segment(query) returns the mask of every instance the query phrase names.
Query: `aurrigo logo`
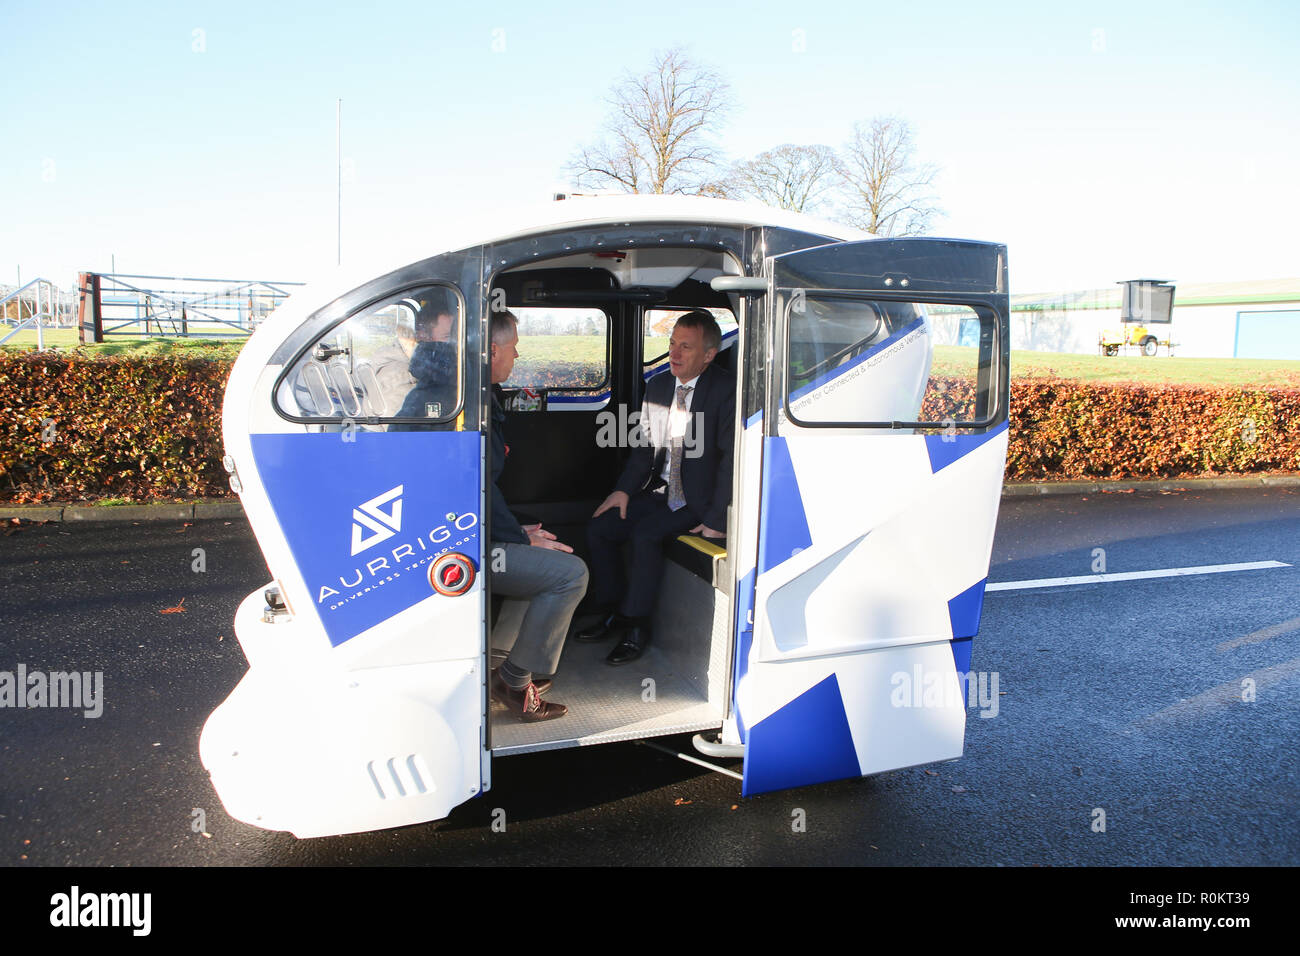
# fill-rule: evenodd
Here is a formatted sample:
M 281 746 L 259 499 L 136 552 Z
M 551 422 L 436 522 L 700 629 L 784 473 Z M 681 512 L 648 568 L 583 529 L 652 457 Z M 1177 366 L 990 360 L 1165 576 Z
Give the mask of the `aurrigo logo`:
M 390 538 L 401 530 L 401 521 L 403 484 L 357 506 L 352 513 L 353 520 L 351 542 L 353 556 Z M 382 507 L 392 501 L 391 507 L 387 510 Z

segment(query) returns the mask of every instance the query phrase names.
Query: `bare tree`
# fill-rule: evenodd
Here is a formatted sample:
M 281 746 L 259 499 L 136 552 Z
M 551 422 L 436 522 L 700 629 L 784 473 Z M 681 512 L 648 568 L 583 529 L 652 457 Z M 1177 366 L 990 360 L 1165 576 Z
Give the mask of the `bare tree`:
M 841 154 L 841 182 L 846 198 L 846 214 L 850 222 L 872 233 L 884 236 L 918 235 L 926 229 L 932 217 L 942 211 L 935 203 L 931 190 L 938 171 L 938 166 L 917 163 L 910 125 L 897 117 L 876 117 L 867 123 L 855 122 L 852 137 Z
M 837 181 L 838 163 L 834 150 L 828 146 L 784 144 L 759 154 L 753 159 L 736 163 L 728 176 L 729 194 L 751 198 L 771 206 L 798 212 L 814 212 Z
M 730 88 L 720 75 L 689 58 L 681 48 L 657 55 L 650 69 L 638 77 L 627 73 L 610 95 L 612 111 L 600 140 L 579 150 L 566 169 L 580 187 L 617 188 L 633 193 L 682 193 L 720 195 L 726 188 L 714 177 L 722 155 L 709 139 L 731 110 Z

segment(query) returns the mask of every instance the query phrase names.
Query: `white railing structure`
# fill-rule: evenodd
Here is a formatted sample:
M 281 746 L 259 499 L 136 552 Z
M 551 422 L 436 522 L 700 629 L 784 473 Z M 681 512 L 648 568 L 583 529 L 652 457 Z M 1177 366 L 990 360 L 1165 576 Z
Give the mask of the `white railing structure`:
M 37 349 L 44 349 L 44 332 L 45 328 L 70 327 L 75 323 L 75 317 L 70 298 L 61 293 L 57 285 L 51 281 L 43 278 L 35 278 L 0 299 L 0 319 L 5 325 L 14 325 L 0 340 L 0 345 L 25 329 L 35 328 L 37 335 Z M 8 314 L 10 301 L 16 303 L 16 316 L 11 319 Z
M 90 314 L 82 313 L 83 341 L 103 342 L 107 336 L 239 338 L 247 335 L 301 283 L 276 281 L 82 273 L 83 298 L 89 296 Z

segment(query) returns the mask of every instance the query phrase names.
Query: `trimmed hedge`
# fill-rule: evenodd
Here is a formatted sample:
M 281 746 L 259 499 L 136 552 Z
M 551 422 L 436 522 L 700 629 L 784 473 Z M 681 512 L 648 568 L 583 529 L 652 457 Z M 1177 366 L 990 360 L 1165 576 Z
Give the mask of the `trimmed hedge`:
M 1012 381 L 1011 417 L 1006 476 L 1007 480 L 1126 478 L 1175 478 L 1300 470 L 1300 389 L 1227 386 L 1148 385 L 1035 379 Z
M 232 361 L 165 358 L 96 358 L 28 352 L 0 355 L 0 499 L 16 502 L 110 498 L 140 499 L 216 497 L 230 495 L 222 459 L 221 404 Z
M 221 462 L 220 408 L 232 361 L 169 358 L 89 358 L 28 352 L 0 355 L 0 499 L 11 501 L 225 497 L 230 494 Z M 1013 381 L 1006 479 L 1182 478 L 1195 476 L 1300 471 L 1300 389 L 1118 384 L 1033 378 Z M 946 382 L 933 389 L 922 415 L 942 420 L 948 410 L 970 406 L 969 382 Z
M 511 377 L 514 382 L 527 381 L 530 387 L 565 389 L 578 389 L 593 388 L 601 384 L 605 375 L 605 364 L 603 356 L 598 363 L 580 362 L 548 362 L 544 364 L 536 361 L 520 360 L 516 362 Z

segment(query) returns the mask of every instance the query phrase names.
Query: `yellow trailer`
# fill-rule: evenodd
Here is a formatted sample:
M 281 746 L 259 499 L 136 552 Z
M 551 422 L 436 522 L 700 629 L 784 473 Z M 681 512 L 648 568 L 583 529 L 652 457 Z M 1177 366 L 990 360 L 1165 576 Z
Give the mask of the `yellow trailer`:
M 1119 354 L 1120 349 L 1132 346 L 1140 349 L 1144 356 L 1155 356 L 1160 345 L 1167 348 L 1172 357 L 1176 345 L 1169 336 L 1162 340 L 1144 324 L 1124 324 L 1120 330 L 1109 329 L 1103 330 L 1099 336 L 1099 348 L 1105 356 L 1115 356 Z
M 1105 356 L 1114 356 L 1129 346 L 1138 348 L 1144 356 L 1156 356 L 1159 346 L 1164 346 L 1172 357 L 1175 344 L 1172 337 L 1172 311 L 1174 286 L 1166 280 L 1140 279 L 1122 282 L 1121 329 L 1104 329 L 1099 336 L 1099 349 Z M 1162 325 L 1166 329 L 1162 340 L 1157 333 Z

